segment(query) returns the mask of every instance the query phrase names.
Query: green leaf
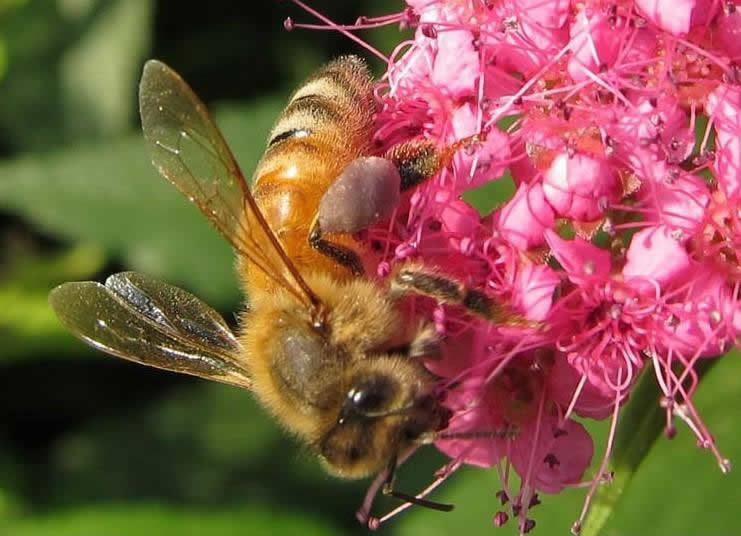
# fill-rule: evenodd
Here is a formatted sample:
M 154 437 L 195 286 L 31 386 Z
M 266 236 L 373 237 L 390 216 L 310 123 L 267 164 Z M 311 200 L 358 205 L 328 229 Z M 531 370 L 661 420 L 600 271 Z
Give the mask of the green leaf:
M 609 518 L 656 439 L 661 436 L 665 424 L 664 412 L 659 405 L 660 392 L 651 370 L 647 370 L 642 376 L 632 393 L 629 401 L 620 412 L 614 447 L 610 465 L 614 474 L 613 481 L 608 485 L 601 486 L 595 496 L 582 530 L 582 536 L 591 536 L 599 534 L 605 523 Z
M 4 342 L 0 351 L 0 365 L 16 360 L 36 359 L 42 356 L 54 355 L 55 357 L 80 353 L 81 345 L 62 328 L 48 304 L 48 292 L 51 287 L 65 280 L 87 278 L 101 269 L 104 262 L 103 254 L 99 249 L 87 247 L 78 247 L 55 256 L 37 258 L 25 257 L 18 261 L 7 271 L 5 284 L 0 289 L 0 335 Z
M 43 473 L 43 498 L 56 514 L 38 527 L 66 526 L 66 513 L 87 511 L 93 518 L 99 515 L 94 505 L 121 504 L 121 518 L 129 507 L 136 524 L 119 533 L 112 518 L 99 517 L 96 526 L 81 525 L 76 534 L 159 534 L 160 530 L 143 528 L 148 521 L 160 526 L 156 518 L 145 520 L 138 507 L 143 499 L 178 506 L 166 513 L 175 533 L 198 515 L 204 515 L 202 529 L 223 533 L 242 533 L 225 524 L 230 519 L 237 520 L 252 533 L 297 533 L 281 526 L 283 516 L 292 527 L 300 519 L 307 521 L 312 532 L 320 517 L 326 520 L 321 526 L 329 533 L 333 526 L 357 527 L 353 514 L 364 493 L 365 482 L 349 483 L 327 477 L 313 455 L 302 454 L 301 446 L 287 437 L 247 391 L 183 377 L 167 391 L 167 396 L 154 396 L 141 387 L 152 381 L 147 378 L 166 379 L 166 373 L 127 363 L 110 361 L 99 363 L 127 371 L 134 382 L 127 390 L 118 373 L 119 385 L 99 388 L 96 395 L 81 393 L 77 397 L 83 411 L 91 402 L 96 404 L 98 417 L 60 438 L 49 450 L 44 468 L 24 467 L 31 479 L 37 470 Z M 14 524 L 4 531 L 0 523 L 0 534 L 17 534 Z M 275 532 L 267 524 L 266 511 L 272 513 Z M 117 406 L 122 409 L 104 414 L 102 408 Z M 22 453 L 18 453 L 18 463 L 22 463 Z M 74 403 L 67 400 L 65 409 Z
M 134 115 L 136 100 L 131 91 L 136 87 L 143 60 L 150 47 L 151 22 L 153 8 L 151 0 L 118 0 L 107 5 L 93 21 L 82 36 L 62 55 L 60 69 L 60 85 L 66 133 L 73 137 L 120 134 L 129 128 L 130 118 Z M 60 8 L 66 8 L 68 18 L 81 19 L 92 6 L 89 1 L 68 1 L 60 2 Z
M 671 440 L 660 438 L 646 455 L 600 534 L 607 536 L 627 535 L 648 532 L 657 536 L 724 534 L 735 532 L 738 522 L 738 506 L 741 502 L 741 476 L 737 471 L 723 474 L 711 452 L 696 447 L 695 437 L 681 421 L 677 423 L 677 436 Z M 708 361 L 704 365 L 713 363 L 713 367 L 703 378 L 693 401 L 701 417 L 715 438 L 723 455 L 734 461 L 741 459 L 741 444 L 738 440 L 739 415 L 738 410 L 741 404 L 741 352 L 734 350 L 725 356 Z
M 656 379 L 650 364 L 631 394 L 631 398 L 621 411 L 610 465 L 614 474 L 613 481 L 608 485 L 601 486 L 596 494 L 582 530 L 582 536 L 596 536 L 600 534 L 624 495 L 630 488 L 631 482 L 644 461 L 659 438 L 663 437 L 666 423 L 665 410 L 660 407 L 661 392 L 656 383 Z M 697 367 L 700 378 L 719 360 L 705 361 L 704 367 Z M 680 421 L 676 426 L 684 426 Z
M 30 291 L 40 291 L 46 294 L 50 288 L 66 281 L 89 277 L 102 269 L 106 259 L 101 249 L 88 245 L 79 245 L 62 252 L 40 257 L 27 254 L 11 259 L 10 265 L 3 271 L 7 286 Z
M 231 249 L 200 212 L 183 198 L 175 188 L 159 177 L 151 165 L 142 137 L 136 134 L 115 142 L 74 146 L 64 151 L 40 155 L 29 155 L 0 165 L 0 208 L 18 213 L 47 234 L 73 241 L 84 241 L 100 245 L 108 254 L 121 258 L 127 266 L 184 286 L 220 309 L 234 308 L 238 296 Z M 229 142 L 247 174 L 254 167 L 264 148 L 265 135 L 281 107 L 277 101 L 267 100 L 248 107 L 233 108 L 217 117 Z
M 204 509 L 146 502 L 109 504 L 81 507 L 33 517 L 0 521 L 0 532 L 20 536 L 48 535 L 63 536 L 95 535 L 110 536 L 144 534 L 164 536 L 257 534 L 264 535 L 299 534 L 307 536 L 339 534 L 343 532 L 318 514 L 291 512 L 276 506 L 247 505 L 233 508 Z
M 505 175 L 490 181 L 474 189 L 464 192 L 463 199 L 469 203 L 483 215 L 488 214 L 514 196 L 515 186 L 511 175 L 508 171 Z
M 11 9 L 0 7 L 0 56 L 0 76 L 3 80 L 0 95 L 1 101 L 14 104 L 0 108 L 0 137 L 4 145 L 16 150 L 40 150 L 57 147 L 83 137 L 120 134 L 129 127 L 136 103 L 135 89 L 142 62 L 150 46 L 151 34 L 152 0 L 129 1 L 125 0 L 28 0 Z

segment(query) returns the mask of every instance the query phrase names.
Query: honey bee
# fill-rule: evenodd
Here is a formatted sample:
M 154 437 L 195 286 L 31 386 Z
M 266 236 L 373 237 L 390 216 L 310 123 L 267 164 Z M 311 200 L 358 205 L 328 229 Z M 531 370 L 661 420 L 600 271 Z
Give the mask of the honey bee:
M 367 277 L 366 253 L 352 233 L 388 216 L 403 191 L 436 174 L 456 147 L 440 149 L 427 142 L 406 143 L 376 157 L 371 140 L 375 109 L 372 78 L 363 60 L 349 55 L 328 63 L 298 88 L 274 125 L 250 188 L 226 142 L 201 101 L 179 75 L 158 60 L 145 63 L 139 91 L 142 126 L 156 169 L 201 210 L 236 250 L 239 276 L 250 305 L 240 316 L 238 336 L 213 309 L 186 291 L 135 272 L 112 274 L 104 285 L 94 282 L 64 283 L 50 292 L 50 303 L 63 324 L 86 343 L 107 353 L 142 364 L 214 380 L 251 390 L 260 402 L 289 431 L 313 448 L 329 472 L 346 479 L 385 474 L 384 492 L 410 502 L 447 511 L 451 507 L 393 491 L 393 469 L 419 445 L 433 441 L 447 425 L 448 411 L 439 403 L 436 378 L 423 366 L 422 357 L 435 357 L 439 345 L 433 328 L 426 325 L 411 328 L 398 303 L 408 291 L 433 296 L 444 302 L 467 306 L 476 314 L 493 316 L 496 307 L 488 296 L 416 264 L 397 269 L 389 286 Z

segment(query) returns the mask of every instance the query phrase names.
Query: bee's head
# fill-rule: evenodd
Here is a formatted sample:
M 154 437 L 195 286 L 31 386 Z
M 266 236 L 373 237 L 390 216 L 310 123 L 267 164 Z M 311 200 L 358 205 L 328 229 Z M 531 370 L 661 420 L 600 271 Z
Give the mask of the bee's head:
M 446 426 L 445 410 L 440 407 L 434 393 L 434 380 L 418 361 L 400 357 L 382 356 L 359 363 L 348 374 L 347 391 L 336 420 L 319 442 L 319 450 L 330 472 L 346 478 L 358 478 L 382 471 L 394 456 L 400 456 L 415 445 L 425 442 L 430 434 Z

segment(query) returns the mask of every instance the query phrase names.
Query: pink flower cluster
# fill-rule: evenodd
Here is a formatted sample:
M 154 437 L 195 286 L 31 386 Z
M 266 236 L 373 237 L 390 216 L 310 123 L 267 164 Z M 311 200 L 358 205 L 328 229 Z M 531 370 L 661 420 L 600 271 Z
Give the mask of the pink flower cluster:
M 419 314 L 429 314 L 446 341 L 444 360 L 429 363 L 429 368 L 448 382 L 445 403 L 454 413 L 449 428 L 436 445 L 453 459 L 452 468 L 464 463 L 498 469 L 504 488 L 498 495 L 507 506 L 493 516 L 498 526 L 515 516 L 522 534 L 535 526 L 527 511 L 538 502 L 538 492 L 555 493 L 569 486 L 589 486 L 585 507 L 573 530 L 578 532 L 595 488 L 610 477 L 605 472 L 620 409 L 644 368 L 650 368 L 663 392 L 667 433 L 672 436 L 677 416 L 696 434 L 699 445 L 712 451 L 724 472 L 730 468 L 693 406 L 698 361 L 723 355 L 736 343 L 741 332 L 741 262 L 741 67 L 741 13 L 733 0 L 409 0 L 403 12 L 376 19 L 364 18 L 342 31 L 388 23 L 414 28 L 414 37 L 394 50 L 378 92 L 381 105 L 376 136 L 379 151 L 409 140 L 428 139 L 444 148 L 477 133 L 481 139 L 458 151 L 439 176 L 415 190 L 390 221 L 370 231 L 368 238 L 380 242 L 386 253 L 378 273 L 385 277 L 395 264 L 416 258 L 485 291 L 507 310 L 501 321 L 493 323 L 422 297 L 415 301 Z M 508 181 L 514 181 L 515 194 L 485 218 L 461 199 L 461 194 L 490 181 Z M 593 478 L 582 482 L 593 455 L 592 439 L 575 417 L 612 420 L 607 450 Z M 519 490 L 510 489 L 511 471 L 519 474 Z

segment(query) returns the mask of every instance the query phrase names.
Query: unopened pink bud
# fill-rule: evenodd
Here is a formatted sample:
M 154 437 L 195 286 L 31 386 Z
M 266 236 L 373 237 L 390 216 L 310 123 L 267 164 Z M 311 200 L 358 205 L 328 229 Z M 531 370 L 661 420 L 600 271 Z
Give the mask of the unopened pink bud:
M 590 221 L 601 217 L 609 204 L 620 198 L 620 187 L 615 172 L 606 160 L 578 153 L 572 156 L 564 152 L 554 158 L 548 170 L 544 173 L 543 190 L 545 198 L 558 214 L 579 221 Z
M 663 287 L 680 275 L 689 267 L 690 259 L 684 245 L 674 237 L 670 228 L 665 225 L 643 229 L 634 235 L 627 253 L 627 262 L 623 269 L 623 273 L 628 283 L 641 286 L 646 285 L 648 292 L 655 292 L 655 287 L 646 283 L 647 279 L 653 281 Z M 630 283 L 633 278 L 637 280 Z

